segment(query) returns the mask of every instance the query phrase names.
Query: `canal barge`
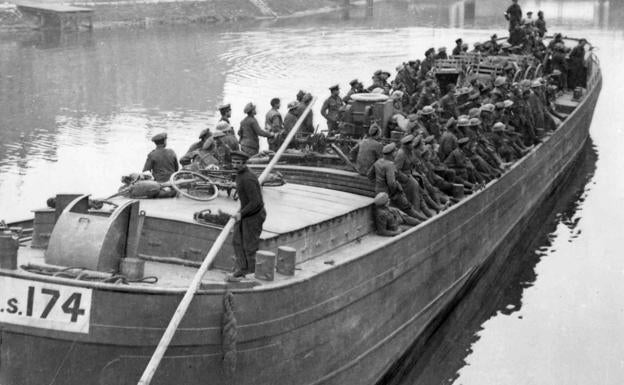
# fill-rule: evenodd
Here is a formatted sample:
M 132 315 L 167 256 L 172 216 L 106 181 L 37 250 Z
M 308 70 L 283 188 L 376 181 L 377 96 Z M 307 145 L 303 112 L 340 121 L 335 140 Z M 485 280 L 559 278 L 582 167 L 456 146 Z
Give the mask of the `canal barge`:
M 585 93 L 578 101 L 566 92 L 555 101 L 563 120 L 560 126 L 501 176 L 443 212 L 393 238 L 375 235 L 372 211 L 373 185 L 357 173 L 333 168 L 296 165 L 277 166 L 287 184 L 263 187 L 267 215 L 259 249 L 277 254 L 278 271 L 236 282 L 227 282 L 233 255 L 230 236 L 206 273 L 153 378 L 152 384 L 374 384 L 424 331 L 449 308 L 499 245 L 514 241 L 521 228 L 567 174 L 584 145 L 603 81 L 597 59 L 592 53 Z M 90 208 L 88 195 L 57 195 L 55 208 L 36 209 L 34 219 L 9 224 L 4 237 L 13 229 L 20 245 L 16 261 L 7 261 L 5 246 L 0 274 L 0 385 L 77 384 L 124 385 L 137 383 L 203 258 L 217 238 L 221 226 L 196 221 L 193 214 L 206 208 L 234 215 L 239 203 L 224 193 L 207 203 L 180 197 L 165 199 L 143 199 L 111 198 L 112 211 Z M 119 273 L 131 261 L 140 260 L 144 271 L 135 280 Z

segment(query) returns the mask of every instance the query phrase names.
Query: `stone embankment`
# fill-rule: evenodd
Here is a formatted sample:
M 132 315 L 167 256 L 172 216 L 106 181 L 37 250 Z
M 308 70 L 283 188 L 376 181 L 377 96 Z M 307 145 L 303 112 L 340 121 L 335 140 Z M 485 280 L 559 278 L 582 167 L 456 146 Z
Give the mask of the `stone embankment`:
M 322 12 L 338 8 L 344 4 L 344 0 L 176 0 L 35 0 L 28 0 L 28 2 L 55 3 L 64 3 L 81 7 L 88 7 L 94 9 L 94 28 L 103 28 L 121 26 L 144 26 L 165 24 L 213 23 L 263 18 L 284 17 L 294 16 L 311 12 Z M 21 15 L 14 4 L 6 3 L 0 6 L 0 30 L 9 30 L 28 29 L 36 26 L 36 21 L 26 15 Z

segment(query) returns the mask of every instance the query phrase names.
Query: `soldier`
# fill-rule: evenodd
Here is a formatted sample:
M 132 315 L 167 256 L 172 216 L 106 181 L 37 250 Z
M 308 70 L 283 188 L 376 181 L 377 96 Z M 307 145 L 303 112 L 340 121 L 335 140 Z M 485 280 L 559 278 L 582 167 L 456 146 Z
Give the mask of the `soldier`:
M 217 131 L 212 137 L 215 143 L 215 147 L 213 151 L 213 154 L 221 168 L 226 169 L 231 169 L 231 153 L 232 151 L 228 145 L 223 142 L 223 138 L 225 137 L 225 133 L 221 131 Z
M 331 94 L 324 102 L 321 108 L 321 114 L 327 121 L 328 135 L 332 135 L 338 131 L 339 127 L 338 121 L 340 110 L 344 103 L 338 94 L 340 93 L 338 84 L 334 85 L 329 88 Z
M 394 161 L 397 171 L 397 179 L 401 185 L 404 192 L 408 200 L 421 220 L 425 220 L 435 214 L 430 211 L 425 202 L 422 189 L 416 180 L 413 176 L 414 168 L 414 156 L 412 148 L 415 140 L 414 136 L 410 134 L 401 139 L 401 147 L 396 154 Z M 421 141 L 420 135 L 417 140 Z
M 382 75 L 382 71 L 381 70 L 376 70 L 371 78 L 373 82 L 366 90 L 367 92 L 371 92 L 377 88 L 379 88 L 383 89 L 383 85 L 381 79 Z
M 459 38 L 455 40 L 456 45 L 453 49 L 452 54 L 454 56 L 458 56 L 462 54 L 462 50 L 463 40 L 460 38 Z
M 535 26 L 537 29 L 539 38 L 543 38 L 544 37 L 547 31 L 546 22 L 544 18 L 544 13 L 540 10 L 537 15 L 538 15 L 538 19 L 535 22 Z
M 440 47 L 436 56 L 435 57 L 436 60 L 443 60 L 448 59 L 448 56 L 446 51 L 446 47 Z
M 457 176 L 462 180 L 466 180 L 472 184 L 481 184 L 486 181 L 475 171 L 473 163 L 468 158 L 464 149 L 470 140 L 466 137 L 465 137 L 458 140 L 458 145 L 445 160 L 444 162 L 447 166 L 455 171 Z
M 271 109 L 267 113 L 265 117 L 265 131 L 270 132 L 274 134 L 273 138 L 268 139 L 269 149 L 276 152 L 279 147 L 279 137 L 283 130 L 283 121 L 282 116 L 279 110 L 281 106 L 281 102 L 279 98 L 274 98 L 270 101 Z
M 358 79 L 354 79 L 349 82 L 349 83 L 351 87 L 343 99 L 343 103 L 348 103 L 351 99 L 351 95 L 364 92 L 362 85 L 359 81 Z
M 314 134 L 315 130 L 313 123 L 313 112 L 311 109 L 306 116 L 303 122 L 299 131 L 304 134 Z M 300 105 L 298 107 L 298 112 L 297 116 L 301 116 L 313 99 L 313 97 L 310 93 L 306 93 L 302 98 Z
M 214 155 L 215 146 L 215 142 L 212 137 L 206 140 L 200 149 L 198 149 L 189 154 L 191 161 L 191 163 L 185 167 L 186 169 L 197 172 L 205 169 L 219 165 L 219 161 Z
M 303 98 L 306 94 L 306 92 L 302 90 L 299 90 L 297 94 L 296 93 L 296 98 L 297 102 L 301 103 L 303 99 Z
M 512 5 L 509 6 L 505 14 L 505 18 L 509 21 L 509 29 L 510 33 L 521 23 L 522 17 L 522 12 L 521 8 L 518 4 L 518 0 L 512 0 Z
M 381 72 L 380 76 L 379 74 L 380 86 L 384 91 L 383 93 L 386 95 L 389 95 L 391 89 L 391 85 L 388 81 L 391 75 L 389 72 L 385 71 L 381 71 Z
M 496 122 L 492 128 L 492 132 L 491 139 L 497 153 L 505 162 L 510 162 L 516 159 L 514 150 L 509 144 L 507 139 L 504 135 L 505 128 L 505 124 L 501 122 Z
M 240 149 L 239 143 L 234 133 L 232 126 L 225 120 L 221 120 L 216 126 L 216 130 L 224 133 L 226 135 L 222 138 L 222 142 L 229 147 L 231 151 L 236 151 Z
M 378 125 L 374 123 L 370 126 L 368 135 L 355 146 L 353 148 L 350 153 L 351 159 L 355 159 L 357 171 L 362 175 L 367 175 L 369 170 L 376 161 L 382 157 L 383 153 L 382 154 L 383 145 L 377 140 L 380 130 Z
M 241 121 L 239 132 L 241 150 L 248 154 L 250 156 L 256 155 L 259 151 L 259 136 L 270 138 L 276 137 L 275 135 L 262 129 L 255 117 L 256 113 L 256 106 L 250 102 L 244 107 L 244 113 L 248 115 Z
M 425 53 L 425 58 L 421 64 L 420 71 L 420 79 L 422 80 L 426 79 L 427 75 L 431 69 L 433 69 L 435 65 L 435 49 L 433 48 L 429 48 Z
M 206 140 L 212 136 L 210 129 L 206 128 L 206 129 L 202 130 L 199 136 L 199 141 L 192 144 L 184 155 L 180 159 L 180 164 L 184 166 L 190 164 L 194 155 L 196 151 L 200 150 L 203 146 Z
M 231 124 L 229 120 L 231 116 L 231 106 L 228 102 L 227 104 L 223 104 L 218 107 L 221 116 L 219 121 L 223 121 L 229 123 L 227 124 Z
M 587 43 L 586 39 L 583 38 L 579 40 L 578 45 L 574 47 L 571 51 L 569 55 L 569 80 L 568 82 L 569 88 L 573 90 L 577 87 L 586 87 L 586 76 L 587 78 L 585 63 L 585 46 Z
M 295 125 L 298 119 L 299 115 L 298 116 L 299 108 L 299 102 L 293 101 L 288 104 L 287 107 L 288 111 L 284 119 L 284 125 L 283 123 L 284 130 L 284 134 L 287 135 Z
M 422 222 L 417 219 L 409 216 L 398 209 L 389 206 L 390 200 L 388 194 L 382 191 L 381 193 L 377 194 L 374 200 L 375 208 L 375 223 L 376 233 L 381 236 L 394 236 L 399 234 L 402 232 L 400 226 L 403 225 L 414 226 Z
M 411 112 L 415 112 L 425 107 L 431 105 L 438 100 L 436 93 L 434 81 L 432 79 L 428 79 L 424 82 L 424 86 L 418 97 L 417 102 Z
M 233 168 L 237 171 L 236 180 L 236 186 L 241 208 L 233 217 L 236 221 L 232 240 L 232 244 L 235 254 L 235 270 L 231 277 L 235 279 L 240 278 L 255 271 L 255 255 L 259 247 L 260 237 L 266 217 L 262 195 L 262 191 L 257 176 L 247 168 L 246 163 L 249 157 L 247 153 L 240 151 L 235 151 L 231 154 Z
M 447 120 L 451 118 L 456 118 L 459 116 L 459 112 L 457 103 L 457 99 L 455 95 L 455 85 L 451 83 L 447 85 L 447 93 L 441 98 L 439 102 L 439 106 L 441 110 L 441 117 L 443 120 Z
M 426 106 L 419 112 L 420 116 L 419 121 L 425 129 L 425 136 L 434 135 L 435 138 L 439 138 L 441 134 L 441 129 L 435 109 L 430 105 Z
M 568 50 L 565 46 L 563 42 L 561 42 L 554 45 L 551 56 L 551 67 L 553 71 L 560 71 L 559 82 L 559 87 L 564 90 L 568 90 L 568 67 L 566 57 Z
M 375 162 L 368 172 L 368 178 L 375 183 L 375 194 L 383 192 L 388 194 L 393 205 L 403 211 L 410 216 L 418 219 L 419 217 L 406 197 L 399 183 L 396 178 L 397 171 L 393 161 L 396 150 L 396 146 L 393 142 L 383 147 L 383 157 Z
M 143 168 L 143 172 L 150 171 L 155 181 L 160 183 L 164 183 L 169 181 L 171 175 L 175 172 L 179 170 L 178 160 L 174 151 L 170 149 L 166 148 L 167 134 L 165 133 L 161 133 L 152 137 L 152 141 L 156 144 L 156 148 L 149 153 Z
M 446 125 L 446 130 L 442 134 L 439 140 L 439 145 L 438 152 L 441 160 L 445 160 L 450 154 L 457 146 L 457 140 L 458 142 L 457 133 L 457 123 L 455 119 L 450 119 Z

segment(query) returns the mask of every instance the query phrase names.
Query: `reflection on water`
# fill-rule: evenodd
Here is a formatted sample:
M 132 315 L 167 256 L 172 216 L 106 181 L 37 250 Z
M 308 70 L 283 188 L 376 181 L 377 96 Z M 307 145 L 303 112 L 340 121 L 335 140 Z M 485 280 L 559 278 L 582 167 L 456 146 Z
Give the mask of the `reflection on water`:
M 480 334 L 486 327 L 489 333 L 499 336 L 513 332 L 503 321 L 496 326 L 496 317 L 506 320 L 514 319 L 525 323 L 525 307 L 533 305 L 527 295 L 538 279 L 537 265 L 545 258 L 550 258 L 568 243 L 572 242 L 581 234 L 583 226 L 579 225 L 586 198 L 592 188 L 597 158 L 596 148 L 589 140 L 574 167 L 575 171 L 551 198 L 544 202 L 515 245 L 504 245 L 492 255 L 485 272 L 479 278 L 444 321 L 442 325 L 426 337 L 427 342 L 417 341 L 412 349 L 380 384 L 391 385 L 440 384 L 444 383 L 467 384 L 529 384 L 536 370 L 536 365 L 530 365 L 533 373 L 515 373 L 511 378 L 504 371 L 511 367 L 511 361 L 504 366 L 496 366 L 501 362 L 491 355 L 486 356 L 489 361 L 474 378 L 465 374 L 463 368 L 468 366 L 475 345 L 481 338 Z M 538 340 L 524 341 L 533 348 L 520 345 L 508 347 L 526 352 L 535 352 L 535 346 L 548 349 L 548 341 Z M 544 313 L 540 321 L 546 324 L 549 316 L 558 317 L 556 308 L 541 309 Z M 505 340 L 499 338 L 496 354 L 503 354 Z M 547 381 L 548 373 L 540 373 L 538 383 L 561 383 Z M 536 328 L 532 333 L 540 333 Z
M 106 197 L 116 190 L 121 174 L 139 170 L 152 146 L 149 138 L 160 130 L 169 132 L 169 146 L 181 155 L 202 129 L 216 122 L 215 106 L 223 101 L 232 102 L 235 123 L 242 119 L 242 108 L 249 100 L 257 103 L 261 121 L 271 97 L 281 97 L 285 106 L 301 87 L 323 98 L 328 94 L 327 86 L 338 82 L 345 87 L 354 76 L 369 84 L 371 74 L 379 68 L 391 70 L 400 62 L 421 57 L 428 47 L 450 46 L 459 35 L 470 44 L 494 33 L 505 34 L 506 24 L 500 14 L 508 2 L 496 0 L 394 1 L 376 4 L 371 18 L 363 8 L 350 9 L 347 19 L 343 11 L 300 19 L 283 19 L 232 25 L 175 27 L 66 34 L 38 33 L 0 36 L 0 219 L 22 218 L 56 192 L 84 192 Z M 498 384 L 586 383 L 619 384 L 624 378 L 624 346 L 612 342 L 623 340 L 624 308 L 624 263 L 618 256 L 621 252 L 621 226 L 624 221 L 624 179 L 616 177 L 621 174 L 624 112 L 622 108 L 624 76 L 619 65 L 624 61 L 624 1 L 590 1 L 520 0 L 524 10 L 545 10 L 550 31 L 586 37 L 599 49 L 605 81 L 590 133 L 601 159 L 588 148 L 585 166 L 577 170 L 577 179 L 560 200 L 575 207 L 556 207 L 559 218 L 546 217 L 504 263 L 497 257 L 488 275 L 451 317 L 451 321 L 432 337 L 413 365 L 406 368 L 403 384 L 426 384 L 448 382 L 460 384 Z M 324 128 L 318 103 L 314 111 L 317 124 Z M 596 169 L 591 184 L 579 195 L 596 163 Z M 478 295 L 488 300 L 481 307 Z

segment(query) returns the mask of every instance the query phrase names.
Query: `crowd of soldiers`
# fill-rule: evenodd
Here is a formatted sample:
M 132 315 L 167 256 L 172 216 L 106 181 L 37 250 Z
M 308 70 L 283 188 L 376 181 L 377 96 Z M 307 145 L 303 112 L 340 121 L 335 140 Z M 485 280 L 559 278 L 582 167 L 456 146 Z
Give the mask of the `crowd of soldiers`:
M 387 95 L 393 102 L 394 111 L 389 130 L 383 131 L 375 121 L 367 129 L 367 135 L 352 148 L 351 159 L 358 173 L 365 175 L 374 183 L 377 232 L 383 235 L 396 235 L 400 224 L 414 225 L 429 218 L 503 174 L 510 164 L 521 157 L 558 126 L 560 118 L 551 106 L 554 95 L 564 89 L 584 86 L 586 77 L 584 62 L 586 40 L 582 39 L 573 50 L 567 49 L 560 33 L 546 46 L 541 42 L 547 28 L 542 12 L 538 12 L 538 19 L 533 21 L 530 11 L 524 20 L 516 0 L 506 12 L 510 25 L 510 38 L 501 44 L 495 34 L 487 43 L 475 43 L 472 51 L 458 38 L 451 55 L 494 55 L 507 56 L 517 53 L 532 56 L 545 64 L 542 77 L 514 82 L 515 73 L 526 70 L 514 62 L 504 66 L 504 73 L 488 81 L 477 76 L 460 78 L 459 88 L 451 82 L 442 91 L 434 75 L 437 60 L 448 58 L 445 47 L 428 49 L 423 60 L 412 60 L 397 67 L 394 80 L 388 71 L 376 70 L 368 87 L 357 79 L 351 80 L 348 92 L 341 98 L 339 84 L 329 87 L 330 94 L 321 107 L 321 114 L 327 121 L 328 137 L 339 135 L 345 107 L 355 94 L 374 93 Z M 237 137 L 230 119 L 232 110 L 229 104 L 219 105 L 220 119 L 214 132 L 208 129 L 202 131 L 197 142 L 192 144 L 179 163 L 187 168 L 204 169 L 214 167 L 231 168 L 231 153 L 241 151 L 251 157 L 260 152 L 259 137 L 267 137 L 270 150 L 276 150 L 314 98 L 310 93 L 299 91 L 295 100 L 287 105 L 287 113 L 282 117 L 280 98 L 272 99 L 262 128 L 256 117 L 256 106 L 249 102 L 244 109 L 245 117 L 240 123 Z M 175 153 L 166 147 L 166 134 L 158 134 L 153 139 L 157 148 L 149 154 L 143 171 L 150 171 L 157 182 L 167 182 L 172 173 L 179 169 Z M 302 123 L 299 133 L 308 134 L 316 133 L 311 110 Z M 388 135 L 393 131 L 401 136 Z

